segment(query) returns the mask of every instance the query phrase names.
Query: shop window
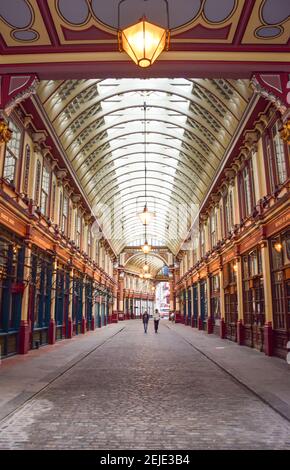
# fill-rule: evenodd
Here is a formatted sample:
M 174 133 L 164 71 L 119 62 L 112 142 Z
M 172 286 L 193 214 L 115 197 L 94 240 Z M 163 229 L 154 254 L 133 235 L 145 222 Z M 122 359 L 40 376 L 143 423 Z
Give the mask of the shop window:
M 92 318 L 93 308 L 93 285 L 92 281 L 89 280 L 86 284 L 86 289 L 85 287 L 86 293 L 86 319 L 89 325 L 90 326 Z
M 50 316 L 51 295 L 52 285 L 51 283 L 52 279 L 52 268 L 53 270 L 52 260 L 44 255 L 44 253 L 37 252 L 32 255 L 32 300 L 31 304 L 32 310 L 30 315 L 33 329 L 48 327 Z
M 200 284 L 200 317 L 203 324 L 204 329 L 205 328 L 205 324 L 204 323 L 206 322 L 208 315 L 208 308 L 207 289 L 207 285 L 206 281 L 201 281 Z
M 232 262 L 226 264 L 223 269 L 224 281 L 224 288 L 225 310 L 226 334 L 227 338 L 235 342 L 237 338 L 237 326 L 238 314 L 237 291 L 236 263 L 235 261 L 230 261 Z
M 9 126 L 12 131 L 12 135 L 11 140 L 7 143 L 6 147 L 4 163 L 3 178 L 7 180 L 10 183 L 16 185 L 16 175 L 17 163 L 20 157 L 21 137 L 22 135 L 20 130 L 12 120 L 9 124 Z
M 211 299 L 211 314 L 212 320 L 214 324 L 219 324 L 220 320 L 221 313 L 220 310 L 220 279 L 219 274 L 217 274 L 212 276 L 210 280 L 211 292 L 210 291 Z
M 70 278 L 69 273 L 63 268 L 57 269 L 56 284 L 56 292 L 55 315 L 56 326 L 62 326 L 67 324 L 68 318 L 69 300 Z M 61 333 L 58 338 L 59 340 L 64 335 Z
M 73 280 L 73 301 L 72 308 L 73 330 L 75 334 L 76 334 L 80 333 L 81 329 L 83 306 L 83 280 L 81 277 L 75 276 Z
M 263 350 L 264 338 L 263 326 L 265 321 L 264 300 L 264 292 L 262 266 L 260 247 L 255 249 L 242 256 L 242 271 L 243 293 L 244 313 L 245 335 L 245 344 L 256 349 Z
M 19 328 L 21 313 L 21 305 L 22 295 L 19 289 L 23 284 L 24 258 L 24 248 L 15 243 L 1 238 L 0 241 L 0 331 L 3 332 L 15 331 Z
M 43 166 L 42 180 L 41 189 L 41 200 L 40 205 L 41 213 L 44 215 L 48 215 L 49 207 L 49 202 L 50 182 L 50 173 L 46 166 Z
M 284 183 L 287 179 L 287 175 L 289 171 L 287 159 L 288 155 L 288 150 L 287 146 L 283 141 L 280 136 L 279 130 L 282 125 L 279 120 L 275 122 L 272 128 L 268 129 L 268 130 L 265 136 L 265 152 L 267 159 L 267 165 L 269 180 L 269 188 L 271 193 L 280 185 Z
M 286 347 L 286 342 L 287 338 L 290 334 L 290 231 L 286 231 L 271 240 L 271 253 L 272 275 L 272 284 L 273 306 L 274 329 L 283 330 L 286 332 L 284 340 L 284 347 Z

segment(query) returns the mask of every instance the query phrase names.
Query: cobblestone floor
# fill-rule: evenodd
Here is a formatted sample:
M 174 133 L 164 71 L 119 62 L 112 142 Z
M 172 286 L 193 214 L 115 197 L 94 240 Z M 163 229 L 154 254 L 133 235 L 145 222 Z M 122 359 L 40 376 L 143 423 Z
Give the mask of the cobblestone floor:
M 261 400 L 188 344 L 173 330 L 162 324 L 158 336 L 153 333 L 153 321 L 146 336 L 138 320 L 124 323 L 124 329 L 65 373 L 0 424 L 0 449 L 177 449 L 290 449 L 290 424 Z

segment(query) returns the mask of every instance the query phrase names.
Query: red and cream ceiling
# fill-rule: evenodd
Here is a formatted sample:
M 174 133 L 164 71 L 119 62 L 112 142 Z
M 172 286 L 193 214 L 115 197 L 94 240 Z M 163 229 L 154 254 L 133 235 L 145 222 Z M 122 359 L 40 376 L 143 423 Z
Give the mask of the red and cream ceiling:
M 168 0 L 170 17 L 171 41 L 170 50 L 163 53 L 154 67 L 146 71 L 138 69 L 128 58 L 125 53 L 118 52 L 117 39 L 117 13 L 119 0 L 0 0 L 0 73 L 21 72 L 35 72 L 42 78 L 81 78 L 117 76 L 192 76 L 209 77 L 221 75 L 231 78 L 248 78 L 253 72 L 288 71 L 290 55 L 289 41 L 290 23 L 290 0 Z M 164 0 L 126 0 L 121 7 L 121 27 L 137 21 L 145 12 L 149 20 L 162 25 L 166 23 L 164 4 Z

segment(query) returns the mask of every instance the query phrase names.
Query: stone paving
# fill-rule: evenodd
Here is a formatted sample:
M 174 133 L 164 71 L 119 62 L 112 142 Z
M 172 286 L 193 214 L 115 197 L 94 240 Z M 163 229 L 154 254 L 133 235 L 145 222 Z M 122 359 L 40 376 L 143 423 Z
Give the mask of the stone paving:
M 122 330 L 116 325 L 111 331 L 111 338 L 85 356 L 36 395 L 23 404 L 0 424 L 0 449 L 162 449 L 166 450 L 193 449 L 290 449 L 290 423 L 262 401 L 258 397 L 185 341 L 175 329 L 168 328 L 163 322 L 159 334 L 154 334 L 151 320 L 147 336 L 143 333 L 141 323 L 137 320 L 122 323 Z M 103 334 L 108 336 L 111 330 L 105 329 Z

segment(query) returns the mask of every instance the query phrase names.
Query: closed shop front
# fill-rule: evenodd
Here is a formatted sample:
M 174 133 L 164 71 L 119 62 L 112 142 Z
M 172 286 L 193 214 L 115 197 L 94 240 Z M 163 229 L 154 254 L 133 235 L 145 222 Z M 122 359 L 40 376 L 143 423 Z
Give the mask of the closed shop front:
M 242 256 L 243 295 L 244 319 L 245 332 L 244 341 L 247 346 L 263 351 L 264 345 L 264 328 L 265 320 L 264 297 L 264 291 L 262 267 L 261 252 L 260 248 L 258 247 L 243 255 Z
M 272 288 L 273 310 L 273 340 L 274 354 L 285 359 L 286 355 L 286 345 L 290 338 L 290 231 L 286 230 L 270 240 L 271 260 L 271 274 Z
M 213 332 L 218 335 L 220 335 L 220 321 L 221 317 L 220 304 L 220 278 L 218 272 L 217 274 L 213 274 L 210 279 L 210 286 L 211 290 L 210 294 L 211 302 L 211 318 L 213 326 Z
M 237 341 L 237 325 L 238 315 L 237 292 L 237 287 L 236 266 L 234 260 L 224 265 L 223 269 L 224 285 L 225 314 L 226 332 L 226 338 L 233 341 Z
M 33 249 L 31 259 L 31 273 L 29 309 L 29 316 L 31 327 L 31 348 L 36 348 L 43 345 L 48 344 L 48 330 L 51 312 L 51 301 L 52 287 L 52 283 L 53 261 L 52 257 L 48 256 L 43 250 Z
M 0 245 L 0 356 L 4 357 L 18 352 L 18 338 L 21 316 L 22 294 L 25 286 L 23 278 L 24 264 L 24 248 L 20 240 L 18 240 L 9 233 L 1 228 Z

